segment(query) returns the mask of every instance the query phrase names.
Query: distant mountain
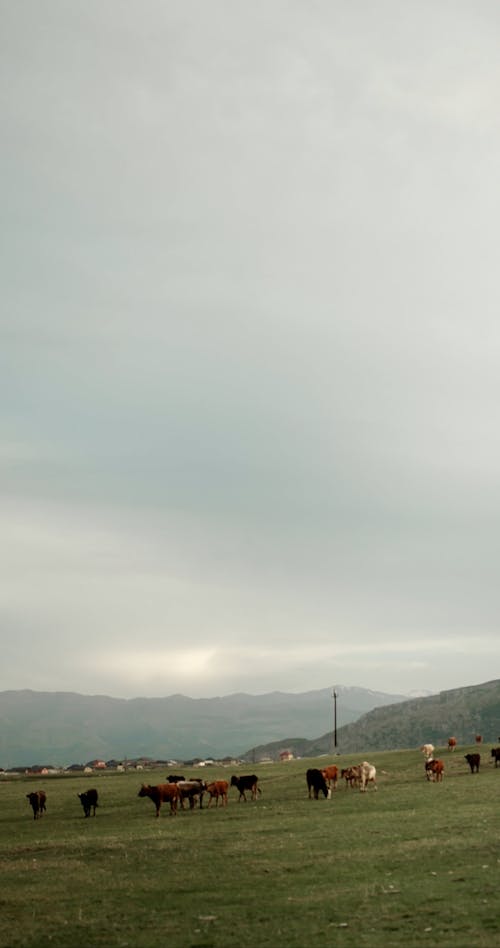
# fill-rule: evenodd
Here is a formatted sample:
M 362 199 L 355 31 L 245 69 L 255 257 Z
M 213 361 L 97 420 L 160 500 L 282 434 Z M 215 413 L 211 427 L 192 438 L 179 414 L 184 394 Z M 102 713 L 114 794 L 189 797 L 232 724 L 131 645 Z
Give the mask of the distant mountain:
M 338 752 L 342 754 L 418 747 L 427 742 L 431 742 L 437 747 L 446 746 L 449 736 L 455 736 L 459 744 L 472 744 L 479 733 L 485 742 L 500 743 L 500 680 L 494 680 L 483 684 L 445 691 L 426 697 L 416 698 L 375 708 L 353 722 L 339 728 L 337 732 L 337 748 L 334 747 L 333 735 L 330 731 L 313 740 L 289 738 L 285 741 L 252 747 L 244 756 L 247 760 L 255 760 L 267 756 L 276 757 L 280 747 L 287 747 L 297 756 L 311 757 Z
M 109 760 L 144 756 L 162 760 L 240 756 L 245 748 L 275 741 L 282 742 L 285 735 L 294 734 L 307 741 L 333 725 L 333 687 L 299 694 L 277 692 L 261 695 L 237 694 L 207 699 L 193 699 L 179 694 L 161 698 L 118 699 L 99 695 L 89 696 L 64 692 L 0 691 L 0 766 L 5 768 L 38 764 L 68 765 L 98 758 Z M 391 695 L 359 688 L 336 685 L 338 726 L 347 725 L 375 707 L 404 701 L 405 695 Z

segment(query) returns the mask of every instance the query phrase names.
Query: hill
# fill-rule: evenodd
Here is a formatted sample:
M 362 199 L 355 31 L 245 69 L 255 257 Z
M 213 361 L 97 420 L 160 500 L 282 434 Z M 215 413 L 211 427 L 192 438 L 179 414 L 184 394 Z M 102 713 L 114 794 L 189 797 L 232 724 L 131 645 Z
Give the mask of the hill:
M 500 742 L 500 680 L 494 680 L 483 684 L 445 691 L 426 697 L 415 698 L 373 709 L 353 722 L 338 728 L 336 752 L 343 753 L 405 749 L 431 742 L 437 747 L 446 746 L 449 736 L 455 736 L 459 744 L 473 744 L 476 734 L 480 734 L 486 742 Z M 310 757 L 335 753 L 333 735 L 330 731 L 315 739 L 309 740 L 289 738 L 284 741 L 253 747 L 244 755 L 247 760 L 257 760 L 264 756 L 277 757 L 280 747 L 287 746 L 297 756 Z
M 105 760 L 144 757 L 163 760 L 239 756 L 247 746 L 282 741 L 283 735 L 291 733 L 309 741 L 333 722 L 332 688 L 296 694 L 274 692 L 262 695 L 237 694 L 206 699 L 193 699 L 179 694 L 160 698 L 120 699 L 97 695 L 91 696 L 64 692 L 6 691 L 0 693 L 0 765 L 4 767 L 50 764 L 60 767 L 100 758 Z M 369 690 L 336 685 L 343 723 L 352 722 L 374 707 L 405 700 L 403 695 L 390 695 Z

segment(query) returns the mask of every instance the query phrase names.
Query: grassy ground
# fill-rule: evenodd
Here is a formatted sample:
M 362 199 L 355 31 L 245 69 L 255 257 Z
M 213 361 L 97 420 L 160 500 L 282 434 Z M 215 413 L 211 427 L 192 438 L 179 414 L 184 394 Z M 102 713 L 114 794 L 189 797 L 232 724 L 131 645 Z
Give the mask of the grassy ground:
M 236 789 L 231 790 L 228 809 L 193 810 L 170 817 L 166 806 L 157 821 L 152 801 L 136 797 L 141 781 L 162 782 L 167 773 L 3 779 L 0 783 L 0 946 L 109 946 L 195 948 L 245 948 L 249 946 L 384 946 L 500 946 L 498 894 L 500 887 L 500 768 L 495 771 L 483 747 L 481 773 L 471 776 L 463 756 L 467 748 L 441 754 L 447 768 L 442 785 L 426 782 L 422 755 L 413 751 L 369 755 L 379 772 L 379 790 L 363 794 L 340 787 L 330 800 L 308 800 L 305 768 L 334 761 L 322 759 L 256 766 L 263 792 L 257 803 L 238 803 Z M 98 787 L 101 803 L 96 818 L 85 819 L 76 793 L 90 786 Z M 34 822 L 25 794 L 39 788 L 47 791 L 47 814 Z M 203 777 L 228 776 L 221 768 L 205 769 Z M 361 758 L 340 757 L 337 764 L 359 763 Z

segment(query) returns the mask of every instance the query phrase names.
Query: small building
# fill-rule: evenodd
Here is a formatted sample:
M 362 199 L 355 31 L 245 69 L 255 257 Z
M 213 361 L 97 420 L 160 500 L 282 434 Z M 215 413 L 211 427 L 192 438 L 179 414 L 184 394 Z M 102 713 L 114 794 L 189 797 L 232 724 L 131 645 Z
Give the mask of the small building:
M 285 749 L 281 751 L 280 750 L 279 758 L 280 762 L 283 762 L 291 760 L 295 757 L 294 756 L 293 752 L 289 749 Z

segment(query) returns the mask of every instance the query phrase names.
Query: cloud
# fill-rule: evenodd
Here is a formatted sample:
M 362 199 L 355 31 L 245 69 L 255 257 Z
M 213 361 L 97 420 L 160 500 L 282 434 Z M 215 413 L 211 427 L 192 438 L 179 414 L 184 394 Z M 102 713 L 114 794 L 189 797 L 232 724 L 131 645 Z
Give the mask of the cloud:
M 496 433 L 499 391 L 496 265 L 498 120 L 495 5 L 420 3 L 347 6 L 319 1 L 306 11 L 288 4 L 151 4 L 147 16 L 135 5 L 77 3 L 11 6 L 4 17 L 2 177 L 7 240 L 2 260 L 0 479 L 4 530 L 2 607 L 4 636 L 11 638 L 6 687 L 62 687 L 127 695 L 182 690 L 193 694 L 321 687 L 339 679 L 393 692 L 487 679 L 499 656 L 494 638 L 499 606 L 495 568 L 500 455 Z

